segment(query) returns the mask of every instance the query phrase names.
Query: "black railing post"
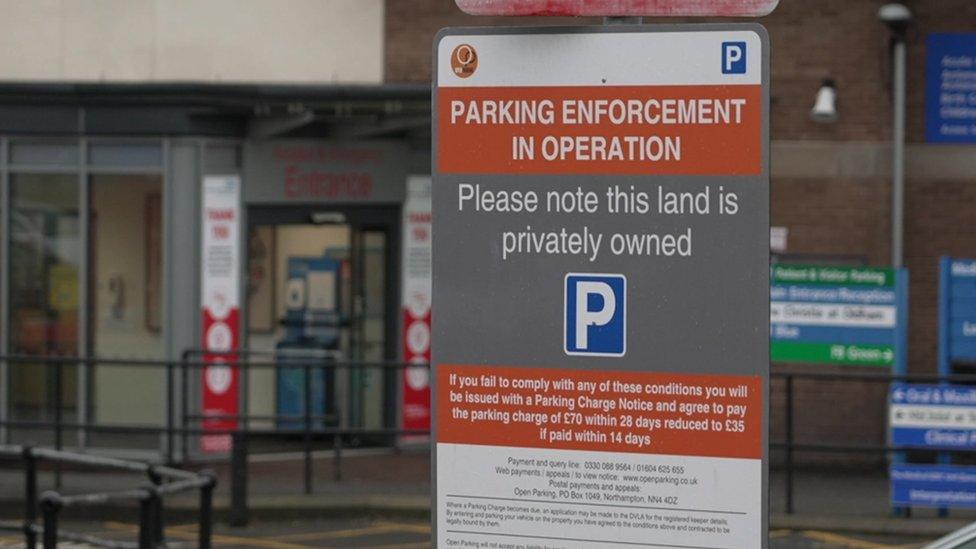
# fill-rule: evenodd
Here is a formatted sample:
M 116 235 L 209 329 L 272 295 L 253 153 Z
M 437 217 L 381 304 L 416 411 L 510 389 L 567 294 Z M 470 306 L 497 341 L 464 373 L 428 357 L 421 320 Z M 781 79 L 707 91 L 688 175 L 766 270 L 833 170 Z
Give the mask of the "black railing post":
M 213 515 L 212 510 L 213 491 L 216 485 L 216 477 L 211 471 L 203 471 L 201 475 L 207 477 L 208 482 L 200 487 L 200 509 L 198 529 L 198 545 L 199 549 L 210 549 L 211 545 Z
M 58 515 L 62 506 L 60 495 L 55 492 L 47 492 L 41 496 L 40 505 L 43 517 L 43 545 L 44 549 L 56 549 L 58 540 Z
M 24 487 L 25 491 L 24 527 L 25 545 L 26 549 L 35 549 L 37 538 L 35 529 L 38 509 L 37 488 L 37 461 L 33 454 L 33 447 L 27 446 L 22 449 L 22 456 L 24 461 L 25 471 Z
M 309 496 L 312 492 L 312 467 L 311 444 L 311 417 L 312 413 L 311 366 L 306 360 L 303 364 L 304 392 L 304 430 L 303 434 L 304 468 L 303 472 L 304 478 L 304 493 Z
M 59 451 L 63 450 L 63 394 L 62 396 L 63 388 L 62 370 L 63 362 L 59 361 L 54 363 L 55 385 L 55 428 L 54 433 L 55 441 L 55 449 Z M 60 490 L 62 486 L 62 469 L 60 461 L 56 461 L 54 465 L 55 483 L 55 489 Z
M 334 453 L 334 480 L 337 482 L 341 480 L 341 466 L 342 448 L 343 444 L 342 439 L 341 430 L 337 427 L 334 437 L 333 449 Z
M 246 526 L 249 521 L 249 516 L 247 499 L 248 465 L 248 454 L 246 433 L 238 430 L 231 435 L 232 439 L 231 469 L 230 473 L 231 481 L 231 506 L 229 514 L 229 523 L 234 526 Z
M 145 488 L 146 493 L 140 501 L 140 505 L 138 535 L 138 545 L 139 549 L 155 549 L 155 536 L 156 530 L 155 519 L 157 515 L 156 508 L 161 497 L 154 486 L 149 486 Z
M 159 546 L 163 545 L 164 541 L 163 497 L 157 497 L 155 503 L 152 507 L 152 529 L 151 534 L 154 545 Z M 153 493 L 157 493 L 154 489 L 157 488 L 162 484 L 163 480 L 162 476 L 157 473 L 154 466 L 150 466 L 147 471 L 147 476 L 154 487 Z
M 174 366 L 171 360 L 167 358 L 166 367 L 166 434 L 166 465 L 174 465 L 175 420 L 174 416 L 175 412 L 174 407 Z
M 785 379 L 785 387 L 786 391 L 785 400 L 785 425 L 786 435 L 785 458 L 785 482 L 786 498 L 785 505 L 787 514 L 792 514 L 794 510 L 793 461 L 794 430 L 793 411 L 794 407 L 793 403 L 794 397 L 793 391 L 794 387 L 792 375 L 787 375 Z
M 187 462 L 189 455 L 189 437 L 188 433 L 189 425 L 189 378 L 188 374 L 189 368 L 188 362 L 190 349 L 183 350 L 181 358 L 181 454 L 183 463 Z

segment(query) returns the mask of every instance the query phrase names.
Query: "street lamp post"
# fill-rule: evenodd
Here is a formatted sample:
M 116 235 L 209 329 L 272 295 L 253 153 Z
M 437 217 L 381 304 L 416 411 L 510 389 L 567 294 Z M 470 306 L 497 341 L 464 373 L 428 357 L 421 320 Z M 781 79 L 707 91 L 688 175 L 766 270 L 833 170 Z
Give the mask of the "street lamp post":
M 878 13 L 879 19 L 888 25 L 892 32 L 892 54 L 893 58 L 892 85 L 893 106 L 892 149 L 892 267 L 897 268 L 903 267 L 904 253 L 904 173 L 906 59 L 906 30 L 912 18 L 910 10 L 901 3 L 889 3 L 881 7 Z

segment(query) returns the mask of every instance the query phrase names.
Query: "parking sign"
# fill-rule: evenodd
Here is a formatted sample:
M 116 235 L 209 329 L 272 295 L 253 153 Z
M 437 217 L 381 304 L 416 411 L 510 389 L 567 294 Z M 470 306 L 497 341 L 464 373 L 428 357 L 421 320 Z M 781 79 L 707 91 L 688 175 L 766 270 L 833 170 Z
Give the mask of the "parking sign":
M 432 382 L 434 389 L 434 542 L 437 547 L 618 547 L 622 546 L 764 548 L 767 542 L 767 407 L 769 340 L 768 40 L 759 25 L 652 26 L 444 30 L 436 39 L 434 73 Z
M 570 273 L 565 276 L 565 352 L 570 355 L 623 356 L 626 351 L 626 278 L 622 275 L 603 275 Z

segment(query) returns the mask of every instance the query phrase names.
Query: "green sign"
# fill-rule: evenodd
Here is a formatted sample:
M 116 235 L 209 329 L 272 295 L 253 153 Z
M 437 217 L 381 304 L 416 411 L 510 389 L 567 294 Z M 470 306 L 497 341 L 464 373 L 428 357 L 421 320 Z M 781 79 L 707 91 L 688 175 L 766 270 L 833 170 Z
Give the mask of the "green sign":
M 775 265 L 772 270 L 772 284 L 781 284 L 826 285 L 888 287 L 895 286 L 895 270 L 888 268 L 874 268 L 856 267 L 852 268 L 840 267 L 795 265 Z
M 887 345 L 841 345 L 825 343 L 794 343 L 774 340 L 771 344 L 771 362 L 799 362 L 829 364 L 853 366 L 877 366 L 888 367 L 894 364 L 895 355 L 893 346 Z

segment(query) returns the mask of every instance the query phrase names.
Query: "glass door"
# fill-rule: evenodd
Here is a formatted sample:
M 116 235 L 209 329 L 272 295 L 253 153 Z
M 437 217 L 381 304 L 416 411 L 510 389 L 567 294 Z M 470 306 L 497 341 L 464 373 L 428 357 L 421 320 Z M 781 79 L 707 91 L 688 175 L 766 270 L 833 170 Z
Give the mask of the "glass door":
M 396 208 L 373 208 L 315 209 L 306 207 L 252 208 L 249 212 L 247 311 L 246 341 L 249 349 L 272 357 L 286 350 L 293 353 L 324 354 L 346 365 L 324 379 L 313 378 L 313 412 L 335 412 L 337 423 L 350 428 L 380 428 L 393 425 L 396 415 L 395 405 L 396 373 L 377 367 L 382 361 L 395 359 L 396 349 L 390 338 L 395 333 L 396 285 L 394 238 Z M 294 414 L 303 412 L 304 383 L 301 372 L 281 368 L 276 372 L 255 369 L 248 380 L 248 406 L 250 415 Z

